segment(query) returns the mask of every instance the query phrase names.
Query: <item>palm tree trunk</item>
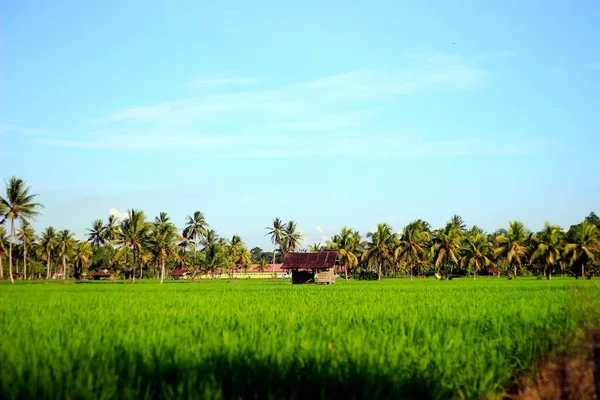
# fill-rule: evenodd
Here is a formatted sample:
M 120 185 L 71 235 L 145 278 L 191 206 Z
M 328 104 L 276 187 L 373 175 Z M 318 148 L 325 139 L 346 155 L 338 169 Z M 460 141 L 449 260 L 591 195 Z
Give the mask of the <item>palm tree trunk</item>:
M 411 263 L 410 268 L 410 279 L 412 282 L 413 278 L 413 267 Z
M 344 266 L 345 278 L 346 282 L 348 279 L 348 273 L 347 268 L 348 270 L 347 266 Z
M 514 279 L 517 279 L 517 267 L 515 263 L 514 268 Z
M 378 264 L 377 267 L 378 281 L 382 280 L 381 279 L 381 264 Z
M 582 262 L 581 267 L 581 271 L 582 279 L 586 278 L 585 277 L 585 263 Z
M 66 280 L 66 256 L 64 252 L 62 256 L 63 274 L 63 280 Z
M 552 270 L 550 265 L 548 265 L 547 278 L 547 280 L 551 280 L 552 278 Z
M 4 280 L 4 276 L 2 260 L 2 256 L 0 253 L 0 280 Z
M 164 280 L 165 271 L 164 266 L 164 257 L 161 257 L 161 274 L 160 283 L 162 284 Z
M 14 284 L 14 281 L 12 271 L 12 244 L 14 240 L 15 231 L 14 226 L 14 219 L 15 218 L 11 219 L 11 240 L 9 244 L 9 278 L 12 284 Z
M 51 261 L 50 252 L 51 251 L 47 250 L 47 267 L 46 280 L 48 280 L 50 276 L 50 267 Z
M 132 280 L 131 282 L 132 284 L 135 283 L 135 276 L 136 268 L 135 268 L 137 263 L 135 262 L 137 261 L 135 247 L 133 250 L 133 265 L 131 270 L 132 274 Z
M 25 240 L 25 236 L 24 238 L 23 245 L 24 256 L 23 271 L 24 271 L 23 280 L 27 280 L 27 248 Z
M 276 247 L 275 244 L 273 250 L 272 267 L 272 279 L 275 279 L 274 264 L 275 266 L 275 255 Z M 213 279 L 214 281 L 214 278 Z
M 143 265 L 144 264 L 140 263 L 140 279 L 144 278 L 143 277 Z

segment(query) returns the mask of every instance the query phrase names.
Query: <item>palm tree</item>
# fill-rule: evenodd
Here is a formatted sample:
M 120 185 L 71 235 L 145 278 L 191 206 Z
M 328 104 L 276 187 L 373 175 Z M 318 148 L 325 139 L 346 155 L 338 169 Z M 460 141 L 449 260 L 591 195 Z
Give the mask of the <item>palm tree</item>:
M 104 235 L 103 238 L 106 243 L 111 243 L 118 239 L 120 235 L 120 229 L 116 215 L 109 215 L 107 223 L 104 227 L 103 231 Z
M 564 235 L 561 227 L 556 225 L 552 225 L 548 222 L 545 222 L 545 226 L 543 230 L 537 233 L 532 240 L 534 248 L 530 258 L 530 263 L 534 263 L 534 261 L 539 260 L 544 264 L 546 271 L 547 278 L 549 281 L 552 277 L 552 269 L 559 261 L 563 248 L 563 243 Z
M 430 236 L 429 227 L 427 223 L 421 220 L 417 220 L 409 224 L 404 228 L 400 237 L 399 245 L 396 247 L 394 257 L 397 259 L 405 259 L 409 266 L 410 272 L 410 279 L 413 280 L 413 267 L 415 263 L 421 263 L 425 254 L 426 249 L 430 241 Z
M 506 232 L 506 234 L 497 236 L 496 241 L 498 246 L 496 250 L 497 255 L 503 259 L 509 266 L 514 268 L 514 280 L 517 276 L 517 266 L 521 269 L 522 261 L 526 260 L 528 248 L 527 248 L 526 244 L 529 234 L 528 232 L 522 223 L 518 221 L 509 221 L 509 228 Z
M 101 219 L 97 219 L 92 222 L 92 228 L 87 230 L 88 232 L 88 242 L 92 243 L 94 246 L 98 247 L 102 246 L 106 243 L 107 239 L 105 230 L 106 229 L 102 220 Z
M 22 220 L 21 229 L 17 231 L 17 239 L 21 241 L 22 245 L 23 255 L 23 279 L 27 280 L 27 260 L 28 252 L 31 248 L 35 239 L 35 233 L 33 229 L 30 224 L 26 220 Z
M 345 226 L 341 230 L 339 234 L 333 236 L 330 243 L 332 249 L 338 250 L 338 256 L 340 264 L 343 266 L 346 280 L 348 279 L 348 268 L 353 268 L 358 265 L 358 261 L 357 251 L 360 244 L 360 235 L 358 238 L 358 242 L 353 230 Z
M 7 235 L 4 227 L 0 225 L 0 280 L 4 279 L 3 263 L 3 258 L 9 245 L 8 237 Z
M 455 226 L 458 230 L 462 232 L 466 232 L 467 231 L 467 227 L 462 217 L 456 214 L 454 215 L 453 215 L 450 221 L 451 224 Z
M 24 220 L 34 219 L 39 214 L 38 209 L 43 208 L 41 204 L 34 201 L 37 194 L 30 193 L 31 188 L 21 179 L 14 176 L 6 183 L 6 197 L 0 196 L 0 210 L 2 214 L 0 224 L 7 219 L 11 219 L 9 250 L 9 276 L 12 284 L 14 281 L 12 273 L 12 246 L 15 239 L 15 220 L 19 219 Z
M 463 236 L 459 226 L 455 222 L 451 221 L 447 223 L 445 228 L 435 232 L 433 239 L 432 253 L 435 267 L 438 268 L 442 265 L 446 266 L 450 266 L 450 274 L 452 274 L 453 268 L 454 265 L 458 264 Z
M 67 280 L 66 267 L 66 261 L 67 257 L 70 257 L 76 244 L 73 233 L 66 229 L 59 233 L 57 238 L 59 253 L 62 259 L 63 275 L 63 280 Z
M 276 217 L 273 221 L 271 226 L 265 227 L 266 230 L 269 230 L 265 236 L 270 236 L 273 247 L 273 254 L 272 265 L 274 265 L 276 260 L 276 251 L 277 247 L 281 247 L 283 242 L 284 230 L 284 224 L 282 220 Z M 273 279 L 274 277 L 274 268 L 273 270 Z
M 229 263 L 229 259 L 222 244 L 217 242 L 212 242 L 204 251 L 204 266 L 205 270 L 211 274 L 212 278 L 213 283 L 215 279 L 215 272 L 220 268 L 227 267 Z
M 297 227 L 296 223 L 294 221 L 290 221 L 284 226 L 283 233 L 282 244 L 281 248 L 283 248 L 284 252 L 292 252 L 296 251 L 300 248 L 302 240 L 302 234 L 296 231 Z
M 152 224 L 147 223 L 145 214 L 141 210 L 130 209 L 128 212 L 128 216 L 121 222 L 120 236 L 115 242 L 122 247 L 115 255 L 115 259 L 119 259 L 123 253 L 127 253 L 127 249 L 131 249 L 133 256 L 133 264 L 131 269 L 132 279 L 131 283 L 135 283 L 135 274 L 140 257 L 147 243 L 149 234 L 152 228 Z
M 73 255 L 74 273 L 76 279 L 80 279 L 84 268 L 88 266 L 90 262 L 90 258 L 93 254 L 93 250 L 89 242 L 80 242 L 76 247 Z
M 166 219 L 162 219 L 165 222 L 157 223 L 152 231 L 149 241 L 150 248 L 155 256 L 160 262 L 160 282 L 163 283 L 165 276 L 165 262 L 167 258 L 171 257 L 181 261 L 177 251 L 176 241 L 179 239 L 175 226 Z
M 45 230 L 42 234 L 40 245 L 44 250 L 46 254 L 46 260 L 47 266 L 46 279 L 50 279 L 51 263 L 53 250 L 56 248 L 57 244 L 58 235 L 55 229 L 51 226 Z
M 600 253 L 600 233 L 597 227 L 590 222 L 584 221 L 573 229 L 569 236 L 569 241 L 566 245 L 564 251 L 565 256 L 570 256 L 571 266 L 578 262 L 581 264 L 581 275 L 583 279 L 585 276 L 585 268 L 586 264 L 596 262 L 596 254 Z
M 392 260 L 394 248 L 397 241 L 397 236 L 393 232 L 391 227 L 386 223 L 380 223 L 377 227 L 376 231 L 367 233 L 367 238 L 371 240 L 367 244 L 366 251 L 363 253 L 363 257 L 370 265 L 374 264 L 376 265 L 378 280 L 381 280 L 381 272 L 386 263 L 390 263 Z
M 469 269 L 473 269 L 473 278 L 476 279 L 478 271 L 480 271 L 483 266 L 487 266 L 491 264 L 490 258 L 493 251 L 493 244 L 488 239 L 486 235 L 482 232 L 475 231 L 466 237 L 463 245 L 462 252 L 461 263 Z
M 211 229 L 210 229 L 206 231 L 206 235 L 202 236 L 200 240 L 200 244 L 205 248 L 215 243 L 219 243 L 221 239 L 215 230 Z
M 209 226 L 206 221 L 203 213 L 199 211 L 195 211 L 193 215 L 186 217 L 186 225 L 183 231 L 183 237 L 194 242 L 194 266 L 196 266 L 196 256 L 197 252 L 198 242 L 201 238 L 207 234 L 207 230 Z

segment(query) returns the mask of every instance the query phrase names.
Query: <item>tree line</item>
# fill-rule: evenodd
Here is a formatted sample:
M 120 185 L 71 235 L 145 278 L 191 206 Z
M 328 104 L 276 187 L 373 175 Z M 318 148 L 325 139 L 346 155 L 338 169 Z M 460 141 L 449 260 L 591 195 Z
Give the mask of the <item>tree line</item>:
M 600 274 L 600 219 L 593 211 L 582 222 L 567 229 L 548 223 L 538 232 L 529 231 L 520 221 L 511 221 L 507 227 L 488 234 L 476 226 L 467 227 L 462 218 L 455 214 L 443 228 L 433 229 L 427 221 L 415 220 L 396 233 L 388 223 L 380 223 L 375 231 L 362 236 L 358 231 L 344 227 L 327 242 L 311 245 L 308 249 L 302 248 L 302 237 L 295 222 L 275 218 L 265 230 L 273 245 L 272 253 L 257 247 L 249 250 L 238 234 L 227 240 L 210 227 L 203 213 L 197 210 L 187 217 L 183 229 L 177 229 L 168 214 L 162 212 L 151 221 L 142 210 L 130 209 L 122 220 L 110 214 L 106 221 L 99 219 L 92 222 L 84 240 L 77 240 L 71 231 L 48 227 L 38 236 L 30 224 L 43 207 L 29 186 L 20 178 L 13 177 L 6 182 L 6 196 L 0 196 L 0 278 L 47 279 L 80 279 L 100 269 L 112 269 L 115 276 L 132 279 L 157 278 L 163 281 L 169 272 L 176 268 L 186 268 L 194 279 L 199 273 L 214 276 L 219 273 L 247 270 L 255 263 L 260 270 L 267 270 L 269 261 L 274 266 L 287 252 L 337 250 L 340 266 L 345 278 L 374 279 L 393 277 L 435 276 L 442 278 L 464 275 L 494 274 L 499 277 L 503 273 L 513 280 L 520 275 L 544 275 L 549 279 L 556 273 L 585 277 Z M 3 268 L 8 263 L 7 275 Z

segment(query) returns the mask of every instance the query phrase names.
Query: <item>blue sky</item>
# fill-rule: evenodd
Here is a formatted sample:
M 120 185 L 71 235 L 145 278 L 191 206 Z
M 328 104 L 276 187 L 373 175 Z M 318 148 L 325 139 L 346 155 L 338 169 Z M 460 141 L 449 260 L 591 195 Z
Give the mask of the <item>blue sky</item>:
M 226 237 L 239 233 L 250 246 L 270 247 L 263 228 L 275 217 L 295 220 L 305 236 L 305 246 L 325 239 L 346 224 L 364 233 L 384 220 L 398 229 L 413 219 L 422 218 L 439 227 L 455 213 L 491 232 L 517 218 L 533 229 L 540 229 L 546 220 L 566 226 L 581 221 L 592 209 L 600 213 L 600 134 L 600 4 L 596 1 L 419 1 L 252 1 L 170 1 L 37 2 L 24 0 L 5 4 L 1 19 L 0 179 L 16 175 L 28 181 L 45 207 L 35 227 L 70 228 L 81 238 L 93 219 L 140 207 L 152 217 L 166 210 L 180 228 L 186 215 L 202 210 L 213 228 Z

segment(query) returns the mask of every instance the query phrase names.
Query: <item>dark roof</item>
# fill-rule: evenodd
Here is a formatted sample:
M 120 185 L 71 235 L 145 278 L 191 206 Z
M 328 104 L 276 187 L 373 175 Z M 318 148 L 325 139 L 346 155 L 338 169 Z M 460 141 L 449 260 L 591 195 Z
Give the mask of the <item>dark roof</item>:
M 335 267 L 338 253 L 337 251 L 323 251 L 319 252 L 291 253 L 286 253 L 282 269 L 305 268 L 330 268 Z
M 112 275 L 113 274 L 113 270 L 111 269 L 104 269 L 106 270 L 102 270 L 96 271 L 93 275 L 93 276 L 106 277 L 108 277 Z
M 171 272 L 171 276 L 183 276 L 190 272 L 186 269 L 175 269 Z

